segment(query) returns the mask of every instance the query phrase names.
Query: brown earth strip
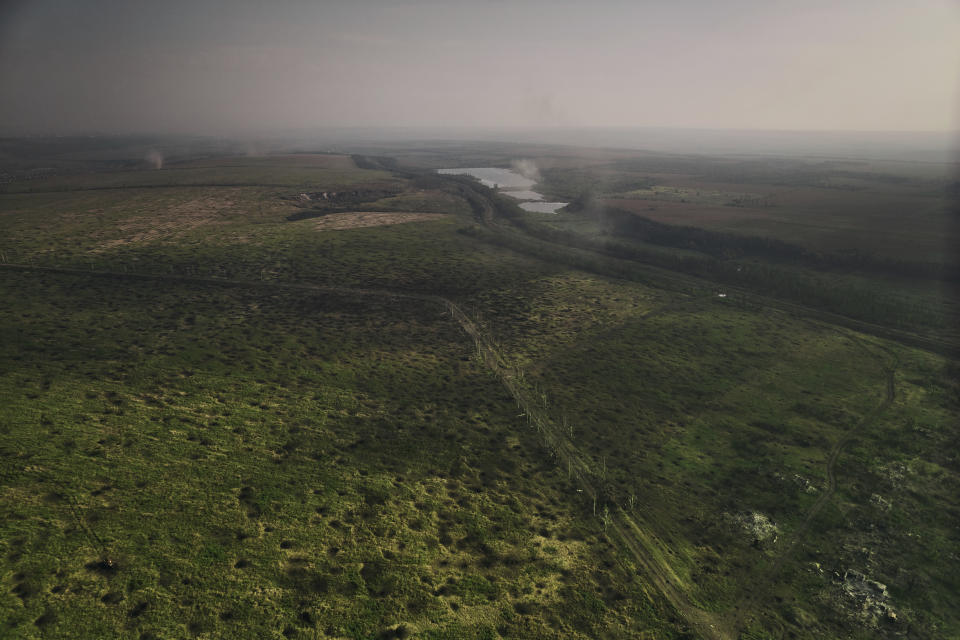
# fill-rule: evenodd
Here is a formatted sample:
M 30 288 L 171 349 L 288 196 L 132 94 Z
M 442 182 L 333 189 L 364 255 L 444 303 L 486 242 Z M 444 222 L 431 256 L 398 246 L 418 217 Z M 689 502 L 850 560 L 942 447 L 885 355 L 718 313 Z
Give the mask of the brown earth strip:
M 314 228 L 318 230 L 339 230 L 368 227 L 383 226 L 405 223 L 440 219 L 447 218 L 446 214 L 414 212 L 348 212 L 325 215 L 314 223 Z

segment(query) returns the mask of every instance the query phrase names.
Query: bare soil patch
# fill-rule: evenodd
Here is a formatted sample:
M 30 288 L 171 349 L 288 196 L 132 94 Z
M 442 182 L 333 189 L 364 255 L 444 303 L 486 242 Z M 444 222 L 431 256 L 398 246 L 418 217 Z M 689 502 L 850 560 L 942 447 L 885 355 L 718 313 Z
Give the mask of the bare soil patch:
M 435 220 L 446 218 L 446 214 L 415 212 L 346 212 L 326 215 L 315 222 L 315 228 L 319 230 L 338 230 L 367 227 L 383 226 L 422 221 Z
M 202 226 L 222 224 L 229 222 L 236 201 L 229 197 L 229 193 L 221 192 L 215 195 L 211 194 L 159 208 L 148 215 L 137 215 L 126 219 L 115 226 L 114 231 L 120 233 L 123 237 L 110 239 L 101 243 L 95 251 L 107 250 L 120 246 L 180 237 L 186 232 Z

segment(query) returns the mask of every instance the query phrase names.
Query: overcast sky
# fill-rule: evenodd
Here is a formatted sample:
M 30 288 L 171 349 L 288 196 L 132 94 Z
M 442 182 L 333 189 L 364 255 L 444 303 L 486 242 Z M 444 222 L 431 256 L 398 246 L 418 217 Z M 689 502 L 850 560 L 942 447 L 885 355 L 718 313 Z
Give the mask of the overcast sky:
M 0 127 L 6 132 L 109 132 L 264 133 L 332 126 L 649 126 L 766 129 L 873 130 L 957 130 L 960 59 L 960 3 L 956 0 L 840 0 L 504 1 L 413 0 L 340 2 L 167 0 L 17 0 L 0 4 Z

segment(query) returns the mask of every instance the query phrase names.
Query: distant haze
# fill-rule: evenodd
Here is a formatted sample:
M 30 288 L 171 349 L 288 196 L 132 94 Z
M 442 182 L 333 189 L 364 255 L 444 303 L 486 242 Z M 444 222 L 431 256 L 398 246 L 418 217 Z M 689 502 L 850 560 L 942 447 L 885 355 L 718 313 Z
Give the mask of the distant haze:
M 956 131 L 960 72 L 960 5 L 954 0 L 680 0 L 656 3 L 631 0 L 602 2 L 413 0 L 336 2 L 33 0 L 0 4 L 0 131 L 5 134 L 154 132 L 229 135 L 275 133 L 335 127 L 547 127 L 560 129 L 647 127 L 730 129 L 917 131 Z

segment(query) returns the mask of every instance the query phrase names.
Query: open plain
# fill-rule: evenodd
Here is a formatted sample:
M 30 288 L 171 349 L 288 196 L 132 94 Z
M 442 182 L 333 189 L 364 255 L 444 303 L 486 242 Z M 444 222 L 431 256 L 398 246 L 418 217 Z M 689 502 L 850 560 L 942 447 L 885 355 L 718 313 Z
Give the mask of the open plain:
M 0 185 L 0 398 L 0 637 L 496 638 L 947 638 L 959 636 L 960 496 L 955 239 L 956 189 L 948 167 L 901 168 L 795 159 L 779 163 L 526 145 L 369 146 L 355 155 L 310 152 L 251 157 L 211 153 L 154 166 L 77 170 Z M 438 167 L 508 167 L 520 157 L 540 165 L 539 192 L 572 203 L 558 215 L 529 213 L 470 177 L 436 174 Z

